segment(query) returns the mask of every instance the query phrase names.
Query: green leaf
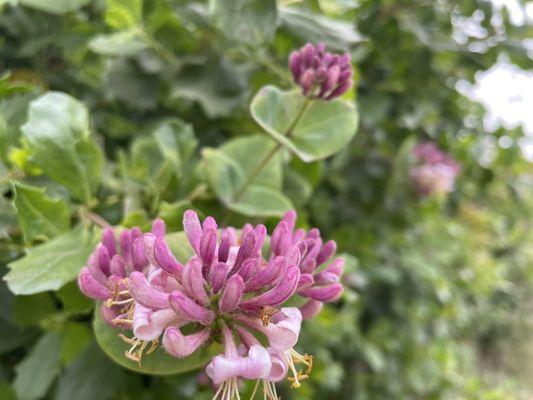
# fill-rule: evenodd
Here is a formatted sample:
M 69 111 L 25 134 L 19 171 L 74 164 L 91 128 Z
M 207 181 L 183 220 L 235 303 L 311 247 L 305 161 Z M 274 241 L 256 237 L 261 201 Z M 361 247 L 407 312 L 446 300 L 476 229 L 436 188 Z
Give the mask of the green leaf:
M 252 135 L 254 136 L 242 137 L 233 139 L 226 142 L 220 147 L 221 151 L 239 164 L 243 171 L 253 171 L 258 165 L 276 145 L 274 141 L 263 135 Z M 281 189 L 283 174 L 281 160 L 282 162 L 281 152 L 277 152 L 257 176 L 253 183 L 274 189 Z
M 58 335 L 54 333 L 49 333 L 40 338 L 27 357 L 20 363 L 16 366 L 16 377 L 14 383 L 14 389 L 19 399 L 26 400 L 31 400 L 43 398 L 54 380 L 60 371 L 60 339 Z
M 137 38 L 137 29 L 130 29 L 128 30 L 122 31 L 106 35 L 98 35 L 89 41 L 89 48 L 95 53 L 106 56 L 127 57 L 136 55 L 147 47 L 142 41 Z
M 2 317 L 0 317 L 0 354 L 6 353 L 11 351 L 21 346 L 27 342 L 33 337 L 35 332 L 22 328 L 17 325 L 6 320 Z
M 58 290 L 56 294 L 60 299 L 65 312 L 76 314 L 86 314 L 90 312 L 94 307 L 94 301 L 83 294 L 79 289 L 77 282 L 70 282 L 65 285 Z
M 13 318 L 16 323 L 23 327 L 26 327 L 36 325 L 44 319 L 53 315 L 57 310 L 56 306 L 53 299 L 49 293 L 39 293 L 39 294 L 28 296 L 16 296 L 13 311 Z
M 20 4 L 35 9 L 53 14 L 64 14 L 69 12 L 78 10 L 79 9 L 90 2 L 90 0 L 19 0 Z
M 153 132 L 153 135 L 161 153 L 165 158 L 171 161 L 175 169 L 179 170 L 184 162 L 188 162 L 192 156 L 198 144 L 193 128 L 191 125 L 177 118 L 170 118 L 160 123 Z
M 253 45 L 259 45 L 266 42 L 270 42 L 274 38 L 277 27 L 277 13 L 276 0 L 213 0 L 213 16 L 217 26 L 224 34 L 229 39 L 234 41 L 243 42 Z
M 57 387 L 56 400 L 92 400 L 96 399 L 101 400 L 107 400 L 115 397 L 125 383 L 126 377 L 125 371 L 112 363 L 108 359 L 94 342 L 73 362 L 68 366 L 63 374 L 60 378 Z
M 210 148 L 204 148 L 202 151 L 203 158 L 206 163 L 206 170 L 210 183 L 218 197 L 227 205 L 231 203 L 235 194 L 240 190 L 244 183 L 246 178 L 245 173 L 238 163 L 222 152 L 218 150 Z
M 124 342 L 117 334 L 121 331 L 108 326 L 101 317 L 99 312 L 95 312 L 95 317 L 93 323 L 94 332 L 98 343 L 103 350 L 110 358 L 121 366 L 136 372 L 155 375 L 168 375 L 180 373 L 196 369 L 206 365 L 212 356 L 219 353 L 221 349 L 219 345 L 213 345 L 207 348 L 202 348 L 189 357 L 180 359 L 171 356 L 160 347 L 150 354 L 145 354 L 142 359 L 142 367 L 135 362 L 125 357 L 124 353 L 128 351 L 131 345 Z
M 344 21 L 328 17 L 322 14 L 316 14 L 304 11 L 300 8 L 285 7 L 281 7 L 279 11 L 281 26 L 285 29 L 292 35 L 300 39 L 301 41 L 314 43 L 323 42 L 327 45 L 329 49 L 344 50 L 351 48 L 366 39 L 354 29 L 354 24 L 350 21 Z
M 12 185 L 14 194 L 13 205 L 17 212 L 19 223 L 23 233 L 26 242 L 31 242 L 35 239 L 50 239 L 69 229 L 70 225 L 70 212 L 68 206 L 65 201 L 59 198 L 52 198 L 46 195 L 45 188 L 41 188 L 27 185 L 14 181 Z
M 33 161 L 44 170 L 47 175 L 67 188 L 75 199 L 88 203 L 91 199 L 100 182 L 103 164 L 103 153 L 90 134 L 87 109 L 83 104 L 66 94 L 58 92 L 48 92 L 31 102 L 28 121 L 22 128 L 23 133 L 28 142 L 33 153 Z
M 160 204 L 158 217 L 163 219 L 165 221 L 168 231 L 173 232 L 177 231 L 182 229 L 182 225 L 181 221 L 183 214 L 186 210 L 191 208 L 191 203 L 187 200 L 181 200 L 183 201 L 172 202 L 174 203 L 163 202 Z
M 273 86 L 265 86 L 256 94 L 251 104 L 251 113 L 256 122 L 277 141 L 293 152 L 304 161 L 308 162 L 325 158 L 335 154 L 347 145 L 356 132 L 358 120 L 357 113 L 353 105 L 343 100 L 339 99 L 330 102 L 316 101 L 311 102 L 301 95 L 299 90 L 283 91 Z M 296 120 L 301 113 L 301 117 L 295 126 Z M 290 132 L 290 137 L 286 136 Z
M 206 165 L 206 169 L 209 181 L 215 192 L 228 208 L 245 215 L 261 217 L 274 216 L 281 216 L 293 207 L 290 201 L 281 193 L 273 189 L 255 184 L 249 185 L 243 193 L 243 190 L 246 180 L 246 175 L 239 163 L 231 158 L 220 150 L 205 148 L 202 153 Z
M 245 215 L 257 217 L 281 217 L 289 210 L 293 209 L 294 207 L 290 200 L 286 196 L 279 192 L 266 187 L 250 185 L 242 197 L 239 202 L 232 203 L 228 205 L 230 209 Z
M 16 395 L 13 389 L 9 383 L 5 381 L 1 380 L 0 381 L 0 398 L 4 400 L 17 400 Z
M 93 337 L 89 324 L 78 322 L 66 322 L 61 332 L 61 347 L 60 352 L 61 360 L 64 365 L 68 365 L 77 358 L 80 354 L 91 342 Z
M 26 256 L 9 264 L 10 271 L 4 278 L 12 292 L 18 295 L 38 293 L 49 290 L 57 290 L 70 281 L 74 280 L 85 263 L 95 244 L 96 235 L 92 232 L 85 231 L 79 227 L 76 229 L 68 232 L 44 244 L 31 248 Z
M 107 7 L 105 15 L 105 20 L 108 25 L 116 29 L 125 29 L 137 25 L 141 22 L 142 14 L 142 0 L 107 0 Z
M 185 264 L 196 253 L 190 244 L 187 237 L 183 231 L 170 233 L 166 236 L 167 242 L 172 252 L 180 263 Z
M 207 116 L 212 119 L 227 116 L 241 103 L 245 85 L 242 74 L 238 70 L 236 66 L 223 59 L 210 58 L 201 63 L 189 64 L 183 67 L 171 90 L 171 98 L 184 99 L 198 102 Z
M 300 174 L 292 169 L 288 169 L 285 175 L 284 188 L 283 192 L 298 206 L 303 206 L 309 199 L 313 193 L 313 189 L 311 184 Z

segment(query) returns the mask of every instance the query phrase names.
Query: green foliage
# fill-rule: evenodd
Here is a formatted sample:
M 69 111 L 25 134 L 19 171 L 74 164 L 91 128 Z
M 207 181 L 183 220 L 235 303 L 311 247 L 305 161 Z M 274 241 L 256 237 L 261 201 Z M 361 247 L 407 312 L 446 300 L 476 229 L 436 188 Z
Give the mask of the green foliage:
M 197 382 L 197 374 L 212 348 L 188 360 L 173 360 L 159 348 L 142 359 L 142 367 L 123 356 L 128 347 L 100 318 L 98 309 L 77 290 L 76 277 L 106 224 L 149 228 L 151 219 L 161 216 L 167 224 L 171 249 L 182 263 L 193 254 L 180 226 L 183 211 L 192 208 L 229 226 L 259 221 L 270 227 L 284 211 L 296 207 L 301 227 L 318 226 L 325 238 L 335 238 L 340 251 L 350 254 L 343 279 L 345 290 L 340 302 L 326 307 L 317 319 L 304 323 L 297 350 L 315 355 L 315 369 L 298 391 L 281 384 L 278 392 L 283 399 L 529 399 L 533 392 L 530 380 L 533 325 L 529 316 L 533 285 L 530 217 L 533 211 L 531 165 L 525 161 L 519 144 L 525 134 L 520 129 L 488 131 L 483 126 L 484 109 L 455 90 L 459 81 L 474 81 L 477 71 L 489 69 L 502 54 L 524 69 L 532 64 L 522 40 L 531 38 L 531 25 L 511 25 L 508 14 L 486 1 L 317 0 L 302 2 L 263 0 L 216 0 L 187 2 L 175 0 L 0 0 L 0 277 L 0 399 L 211 399 L 211 389 Z M 287 64 L 288 55 L 308 41 L 323 41 L 330 50 L 348 51 L 353 58 L 355 88 L 332 102 L 306 101 L 292 81 Z M 462 169 L 453 193 L 439 198 L 418 196 L 411 183 L 412 147 L 422 141 L 432 141 L 458 161 Z M 474 33 L 463 28 L 477 23 Z
M 56 92 L 50 92 L 31 102 L 29 108 L 28 121 L 21 129 L 29 145 L 33 160 L 48 176 L 66 187 L 75 199 L 86 203 L 90 202 L 100 182 L 103 162 L 103 156 L 101 151 L 90 135 L 88 114 L 86 108 L 79 102 L 68 95 Z
M 273 39 L 277 28 L 277 9 L 275 0 L 215 0 L 211 1 L 214 20 L 216 25 L 224 34 L 227 39 L 248 44 L 253 46 L 260 45 Z
M 22 230 L 26 241 L 31 243 L 34 239 L 42 237 L 50 239 L 63 232 L 67 231 L 70 225 L 70 214 L 68 206 L 64 200 L 60 199 L 53 199 L 46 195 L 44 188 L 35 187 L 15 182 L 13 186 L 14 195 L 13 204 L 16 209 L 20 226 Z
M 28 400 L 34 400 L 42 398 L 46 393 L 60 371 L 59 355 L 60 351 L 60 341 L 57 334 L 50 333 L 42 336 L 28 355 L 16 368 L 17 375 L 13 385 L 18 398 Z
M 78 228 L 61 235 L 46 243 L 32 248 L 25 257 L 9 264 L 10 272 L 4 277 L 11 291 L 16 294 L 32 294 L 50 290 L 57 290 L 75 278 L 86 261 L 96 242 L 94 233 Z
M 340 99 L 325 103 L 308 101 L 300 94 L 299 90 L 284 92 L 275 87 L 266 86 L 253 99 L 251 105 L 251 114 L 260 126 L 277 141 L 300 157 L 304 161 L 309 162 L 325 158 L 338 152 L 351 140 L 356 131 L 357 125 L 357 117 L 353 105 Z

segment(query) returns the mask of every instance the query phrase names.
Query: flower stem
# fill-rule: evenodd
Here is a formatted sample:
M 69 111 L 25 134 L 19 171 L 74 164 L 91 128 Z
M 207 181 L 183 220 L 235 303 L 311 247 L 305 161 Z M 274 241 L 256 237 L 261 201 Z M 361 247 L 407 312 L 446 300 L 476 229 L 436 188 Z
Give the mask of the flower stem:
M 238 202 L 242 199 L 249 187 L 254 181 L 264 168 L 271 160 L 283 146 L 281 142 L 277 142 L 277 143 L 265 156 L 255 167 L 247 177 L 244 183 L 237 193 L 234 195 L 233 200 L 234 202 Z M 289 138 L 292 134 L 295 128 L 307 110 L 311 103 L 310 99 L 306 98 L 292 123 L 288 128 L 284 135 L 285 137 Z

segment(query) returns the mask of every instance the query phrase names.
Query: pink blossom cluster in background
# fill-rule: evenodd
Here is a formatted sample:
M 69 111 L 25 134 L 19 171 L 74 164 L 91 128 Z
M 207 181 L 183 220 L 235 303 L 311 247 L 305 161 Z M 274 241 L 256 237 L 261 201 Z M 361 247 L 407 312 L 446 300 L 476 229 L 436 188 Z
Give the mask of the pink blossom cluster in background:
M 449 155 L 438 148 L 435 144 L 427 142 L 427 143 L 418 144 L 413 151 L 413 155 L 415 159 L 415 164 L 411 169 L 411 177 L 419 194 L 423 196 L 428 196 L 433 194 L 440 195 L 452 192 L 454 188 L 456 178 L 460 171 L 460 165 Z

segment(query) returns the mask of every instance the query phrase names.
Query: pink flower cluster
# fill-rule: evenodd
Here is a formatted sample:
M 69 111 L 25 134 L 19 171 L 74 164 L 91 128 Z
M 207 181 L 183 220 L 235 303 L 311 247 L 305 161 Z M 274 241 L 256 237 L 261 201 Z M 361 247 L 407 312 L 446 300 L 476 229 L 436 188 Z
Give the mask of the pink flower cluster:
M 142 234 L 138 228 L 122 231 L 117 242 L 112 229 L 106 229 L 99 244 L 80 273 L 78 281 L 81 290 L 86 296 L 101 301 L 101 315 L 110 325 L 132 331 L 133 338 L 122 337 L 133 346 L 126 356 L 139 362 L 148 344 L 152 342 L 151 350 L 156 347 L 160 336 L 166 353 L 178 358 L 190 356 L 202 346 L 219 340 L 224 346 L 224 351 L 213 358 L 206 368 L 206 374 L 218 388 L 214 399 L 238 398 L 238 378 L 262 381 L 265 397 L 277 399 L 275 383 L 292 374 L 289 378 L 295 388 L 308 376 L 312 366 L 312 356 L 298 354 L 294 349 L 298 339 L 302 320 L 316 316 L 324 303 L 338 299 L 343 289 L 340 279 L 345 262 L 340 258 L 332 259 L 336 249 L 335 241 L 322 242 L 318 229 L 295 229 L 296 212 L 287 212 L 270 236 L 270 255 L 265 259 L 263 247 L 268 234 L 265 226 L 246 224 L 240 232 L 231 227 L 220 229 L 213 217 L 208 217 L 201 223 L 196 213 L 190 210 L 184 213 L 183 227 L 195 254 L 184 264 L 180 263 L 172 253 L 165 238 L 165 225 L 160 219 L 155 221 L 151 233 Z M 284 303 L 298 295 L 304 299 L 300 307 L 283 307 Z M 303 364 L 303 369 L 298 371 L 297 364 Z
M 341 55 L 337 55 L 327 52 L 323 43 L 319 43 L 315 46 L 310 43 L 308 43 L 298 51 L 293 52 L 290 56 L 289 61 L 289 65 L 293 78 L 294 82 L 300 86 L 304 95 L 311 98 L 315 98 L 327 100 L 331 100 L 342 95 L 352 86 L 352 74 L 351 57 L 347 52 Z
M 415 159 L 415 165 L 411 170 L 411 176 L 419 194 L 423 196 L 427 196 L 433 194 L 442 195 L 453 191 L 456 178 L 460 171 L 460 165 L 447 154 L 439 149 L 432 143 L 423 143 L 416 146 L 413 151 L 413 155 Z

